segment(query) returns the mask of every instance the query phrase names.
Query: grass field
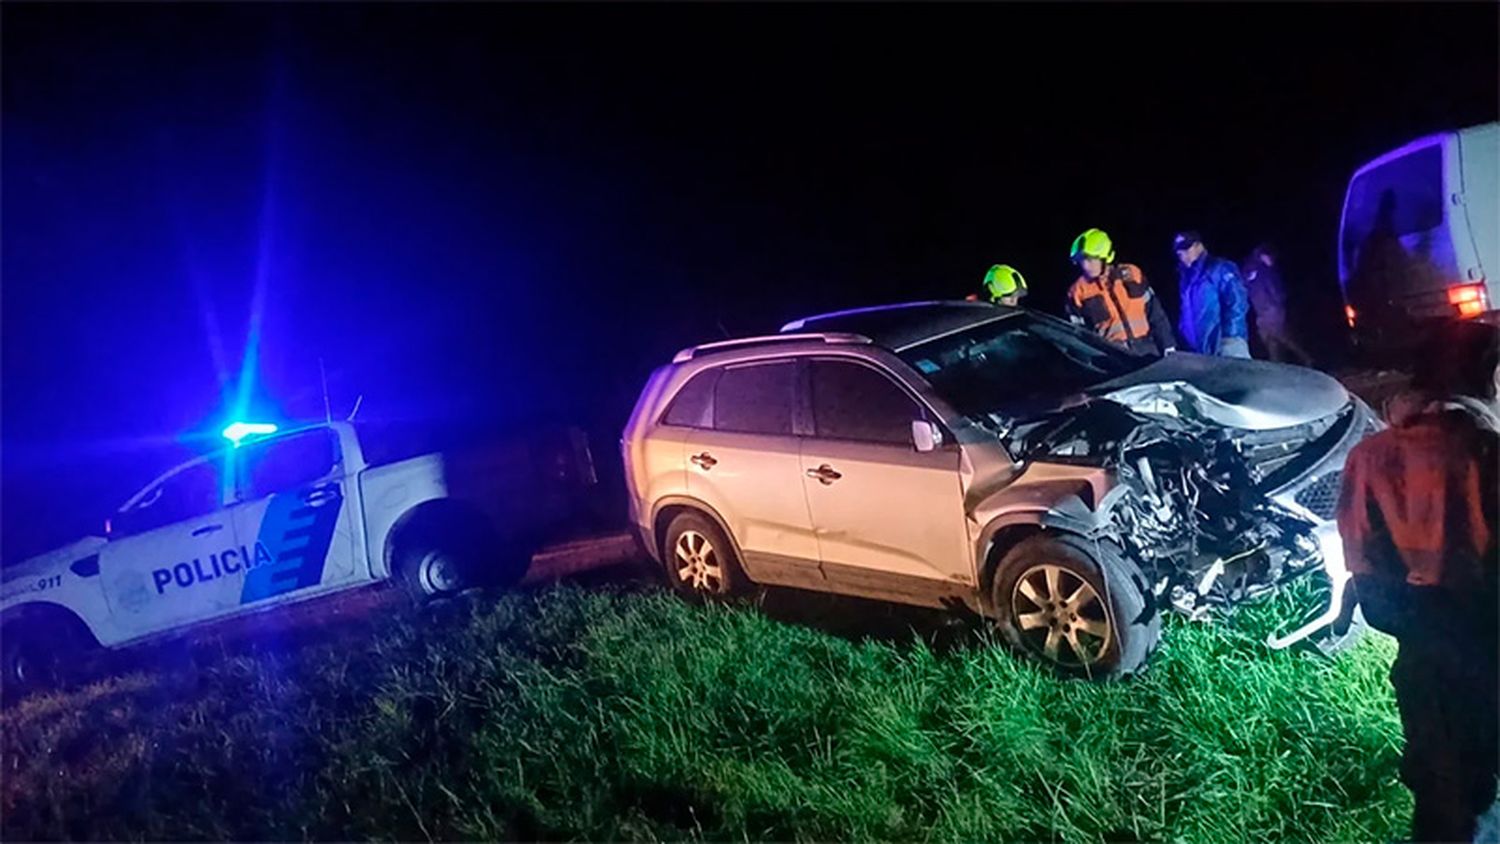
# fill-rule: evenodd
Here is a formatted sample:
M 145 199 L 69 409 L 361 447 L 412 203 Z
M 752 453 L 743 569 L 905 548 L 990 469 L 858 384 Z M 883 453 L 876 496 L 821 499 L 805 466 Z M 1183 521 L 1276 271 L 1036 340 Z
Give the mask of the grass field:
M 274 639 L 200 647 L 199 667 L 122 674 L 71 692 L 30 700 L 0 716 L 4 839 L 622 839 L 1074 841 L 1389 841 L 1404 834 L 1411 802 L 1395 778 L 1401 734 L 1386 676 L 1395 645 L 1376 633 L 1332 662 L 1307 652 L 1269 652 L 1261 645 L 1273 608 L 1241 614 L 1232 627 L 1170 622 L 1148 673 L 1114 686 L 1058 681 L 974 634 L 920 624 L 879 605 L 815 597 L 790 599 L 795 609 L 690 606 L 651 587 L 629 584 L 588 589 L 572 586 L 467 600 L 438 614 L 376 613 L 296 649 Z

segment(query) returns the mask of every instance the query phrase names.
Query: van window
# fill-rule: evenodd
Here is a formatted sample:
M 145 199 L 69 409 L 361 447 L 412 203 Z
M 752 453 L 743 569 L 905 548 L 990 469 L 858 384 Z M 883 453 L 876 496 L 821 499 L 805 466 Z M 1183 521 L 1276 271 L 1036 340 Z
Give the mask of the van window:
M 1343 237 L 1343 270 L 1352 273 L 1360 248 L 1373 236 L 1400 237 L 1434 229 L 1443 223 L 1444 195 L 1441 145 L 1433 144 L 1396 159 L 1362 174 L 1351 184 L 1345 210 Z

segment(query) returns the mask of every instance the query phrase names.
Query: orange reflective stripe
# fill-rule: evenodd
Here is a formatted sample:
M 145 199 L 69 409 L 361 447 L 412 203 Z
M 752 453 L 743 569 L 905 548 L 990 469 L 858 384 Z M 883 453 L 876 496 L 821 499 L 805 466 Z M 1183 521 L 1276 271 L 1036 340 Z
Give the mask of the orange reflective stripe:
M 1085 302 L 1096 297 L 1102 302 L 1107 314 L 1107 319 L 1090 326 L 1107 341 L 1123 344 L 1150 336 L 1150 325 L 1147 310 L 1149 289 L 1142 284 L 1138 287 L 1139 295 L 1135 294 L 1123 280 L 1110 281 L 1107 276 L 1096 280 L 1079 277 L 1073 287 L 1073 303 L 1078 312 L 1083 312 Z M 1140 280 L 1141 274 L 1132 267 L 1126 267 L 1126 275 Z

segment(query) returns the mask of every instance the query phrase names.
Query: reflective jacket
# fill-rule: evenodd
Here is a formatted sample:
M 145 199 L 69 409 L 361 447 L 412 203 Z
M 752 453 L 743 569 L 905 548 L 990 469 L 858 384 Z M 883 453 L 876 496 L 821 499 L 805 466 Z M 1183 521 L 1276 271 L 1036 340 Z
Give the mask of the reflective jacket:
M 1499 569 L 1496 535 L 1497 498 L 1500 494 L 1500 442 L 1492 421 L 1453 405 L 1431 407 L 1359 443 L 1347 456 L 1337 516 L 1348 570 L 1355 578 L 1356 591 L 1370 624 L 1399 637 L 1436 635 L 1445 638 L 1479 635 L 1493 639 Z
M 1181 301 L 1179 328 L 1185 344 L 1190 350 L 1207 355 L 1218 355 L 1220 343 L 1226 336 L 1248 340 L 1246 317 L 1248 306 L 1246 288 L 1237 268 L 1229 261 L 1204 254 L 1191 266 L 1179 268 Z
M 1080 275 L 1069 289 L 1065 306 L 1066 313 L 1073 323 L 1091 328 L 1101 337 L 1135 353 L 1163 354 L 1176 346 L 1169 319 L 1140 269 L 1132 264 L 1109 265 L 1099 279 L 1091 280 Z

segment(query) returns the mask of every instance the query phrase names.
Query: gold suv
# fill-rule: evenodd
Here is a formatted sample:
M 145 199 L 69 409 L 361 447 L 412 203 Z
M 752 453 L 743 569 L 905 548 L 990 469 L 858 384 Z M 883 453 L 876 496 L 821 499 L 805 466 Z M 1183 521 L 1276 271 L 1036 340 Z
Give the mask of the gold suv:
M 1160 359 L 1127 354 L 1066 323 L 1034 312 L 975 303 L 941 302 L 871 308 L 800 319 L 774 335 L 706 344 L 685 350 L 651 375 L 621 440 L 633 528 L 676 590 L 698 597 L 729 597 L 766 583 L 938 607 L 962 606 L 991 619 L 1010 643 L 1065 671 L 1109 678 L 1139 669 L 1155 646 L 1164 609 L 1204 618 L 1313 572 L 1329 578 L 1330 606 L 1280 644 L 1323 631 L 1340 619 L 1346 575 L 1331 517 L 1344 456 L 1376 424 L 1369 409 L 1324 374 L 1293 366 L 1179 354 Z

